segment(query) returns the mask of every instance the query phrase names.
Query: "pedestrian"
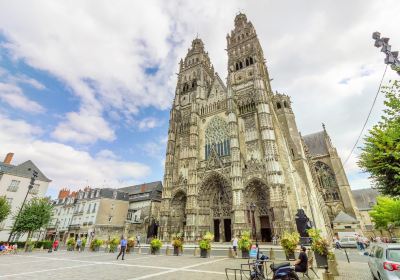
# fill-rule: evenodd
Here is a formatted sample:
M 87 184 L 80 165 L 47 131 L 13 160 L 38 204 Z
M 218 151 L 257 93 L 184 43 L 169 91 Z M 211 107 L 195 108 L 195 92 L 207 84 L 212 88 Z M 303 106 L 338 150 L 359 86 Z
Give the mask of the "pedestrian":
M 238 257 L 237 249 L 238 245 L 238 240 L 237 236 L 235 236 L 232 241 L 232 244 L 234 253 L 234 257 Z
M 140 247 L 140 241 L 141 237 L 139 233 L 136 237 L 137 242 L 137 246 Z
M 53 247 L 53 251 L 57 251 L 57 250 L 59 243 L 58 239 L 57 239 L 53 242 L 53 246 L 51 247 Z
M 80 237 L 78 237 L 77 242 L 77 246 L 78 252 L 81 252 L 82 241 Z
M 117 261 L 122 254 L 122 260 L 124 260 L 125 253 L 127 245 L 127 241 L 125 237 L 122 237 L 120 243 L 120 251 L 117 257 Z
M 336 236 L 333 238 L 333 239 L 335 246 L 336 249 L 341 249 L 342 248 L 339 241 Z
M 277 239 L 276 235 L 273 235 L 272 240 L 273 245 L 277 245 Z

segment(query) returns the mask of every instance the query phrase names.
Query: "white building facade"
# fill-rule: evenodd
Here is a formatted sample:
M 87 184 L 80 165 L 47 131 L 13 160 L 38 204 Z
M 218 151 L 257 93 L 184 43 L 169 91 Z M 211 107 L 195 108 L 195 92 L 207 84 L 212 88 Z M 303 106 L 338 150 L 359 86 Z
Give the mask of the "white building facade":
M 46 177 L 33 162 L 29 160 L 20 164 L 16 165 L 11 164 L 13 156 L 13 153 L 8 153 L 3 162 L 0 162 L 0 196 L 5 196 L 11 207 L 11 213 L 7 218 L 7 219 L 0 224 L 0 241 L 7 241 L 9 237 L 11 228 L 12 228 L 14 222 L 13 217 L 18 214 L 18 212 L 26 196 L 27 196 L 26 202 L 35 197 L 44 197 L 46 193 L 51 180 Z M 34 186 L 28 193 L 28 188 L 34 171 L 38 173 Z M 16 236 L 14 237 L 21 241 L 25 241 L 26 236 Z

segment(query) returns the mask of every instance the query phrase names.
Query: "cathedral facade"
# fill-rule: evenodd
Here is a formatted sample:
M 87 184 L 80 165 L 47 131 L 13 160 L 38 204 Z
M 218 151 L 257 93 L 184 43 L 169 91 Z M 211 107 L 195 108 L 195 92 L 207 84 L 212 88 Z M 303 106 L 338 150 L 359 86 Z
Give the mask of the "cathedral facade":
M 194 39 L 185 58 L 180 63 L 175 96 L 170 113 L 163 192 L 160 214 L 160 234 L 162 239 L 168 240 L 172 234 L 184 233 L 185 239 L 191 241 L 197 240 L 207 231 L 214 232 L 215 241 L 228 241 L 245 230 L 250 231 L 255 239 L 270 242 L 273 235 L 280 235 L 284 230 L 296 231 L 295 217 L 301 208 L 314 226 L 322 230 L 324 235 L 331 236 L 331 221 L 340 210 L 355 215 L 354 204 L 347 179 L 338 156 L 325 130 L 317 134 L 303 137 L 298 131 L 289 96 L 272 91 L 263 52 L 254 27 L 243 13 L 235 17 L 234 28 L 227 36 L 228 74 L 226 86 L 214 69 L 201 39 Z

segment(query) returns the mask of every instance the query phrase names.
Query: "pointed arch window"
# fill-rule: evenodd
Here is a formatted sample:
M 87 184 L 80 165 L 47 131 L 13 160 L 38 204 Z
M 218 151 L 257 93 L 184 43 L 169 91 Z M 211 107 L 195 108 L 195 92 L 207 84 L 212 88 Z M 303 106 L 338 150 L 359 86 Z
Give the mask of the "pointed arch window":
M 205 148 L 205 158 L 208 159 L 213 151 L 219 156 L 226 156 L 230 155 L 230 141 L 229 134 L 228 125 L 225 120 L 220 117 L 214 117 L 207 126 L 205 134 L 206 141 Z

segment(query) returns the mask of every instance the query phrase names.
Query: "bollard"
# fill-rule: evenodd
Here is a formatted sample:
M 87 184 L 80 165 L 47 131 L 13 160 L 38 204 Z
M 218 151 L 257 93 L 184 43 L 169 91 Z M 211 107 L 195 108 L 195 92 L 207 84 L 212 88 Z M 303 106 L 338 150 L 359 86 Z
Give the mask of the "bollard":
M 198 256 L 199 255 L 199 251 L 198 247 L 195 247 L 194 252 L 194 256 Z
M 275 253 L 273 249 L 274 248 L 270 248 L 270 254 L 269 252 L 270 257 L 269 255 L 270 260 L 275 260 Z
M 168 245 L 166 248 L 166 256 L 169 256 L 170 254 L 170 249 Z
M 138 254 L 141 254 L 141 246 L 139 246 L 138 249 Z
M 334 280 L 334 277 L 332 273 L 328 272 L 324 272 L 323 275 L 323 280 Z
M 323 280 L 334 280 L 334 276 L 330 271 L 329 273 L 328 266 L 325 267 L 325 272 L 322 274 L 323 278 Z
M 233 251 L 231 247 L 229 247 L 228 252 L 228 258 L 234 258 Z
M 339 276 L 339 272 L 338 271 L 336 262 L 333 260 L 328 260 L 328 264 L 329 272 L 332 273 L 333 276 Z

